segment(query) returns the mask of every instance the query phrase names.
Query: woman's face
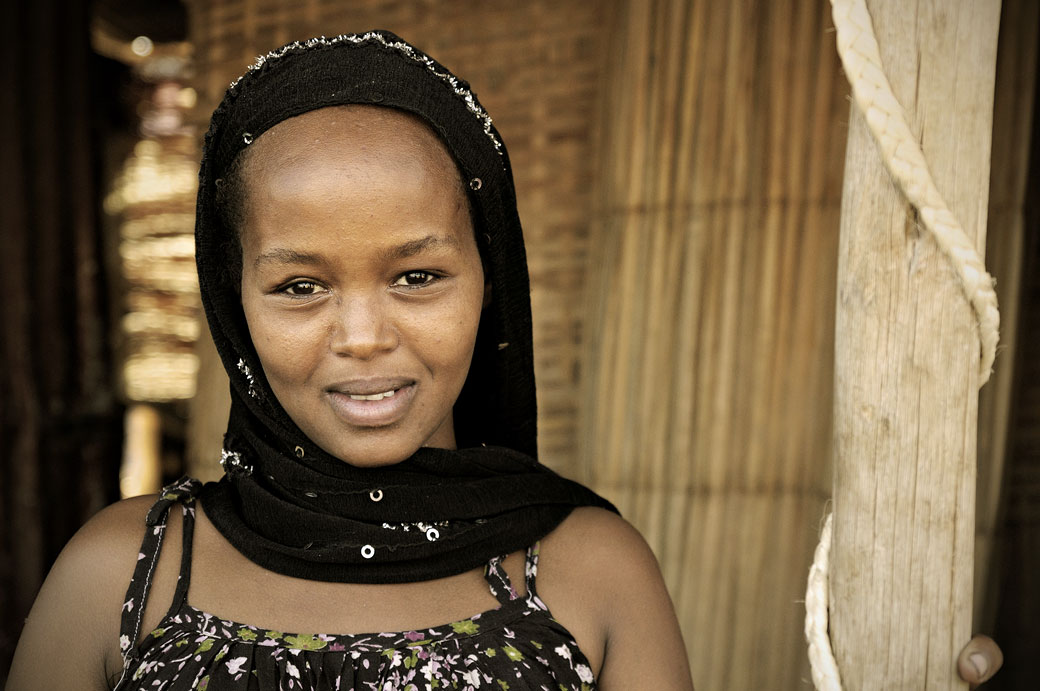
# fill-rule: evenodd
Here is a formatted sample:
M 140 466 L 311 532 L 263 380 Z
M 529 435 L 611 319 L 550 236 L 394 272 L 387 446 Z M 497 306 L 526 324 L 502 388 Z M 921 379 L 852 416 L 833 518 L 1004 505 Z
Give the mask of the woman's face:
M 282 122 L 255 140 L 244 167 L 241 300 L 252 339 L 273 392 L 293 420 L 312 441 L 332 455 L 356 466 L 377 466 L 400 462 L 421 446 L 455 448 L 452 408 L 468 374 L 485 293 L 484 278 L 467 204 L 455 164 L 441 142 L 422 123 L 404 113 L 375 107 L 351 106 L 317 110 Z

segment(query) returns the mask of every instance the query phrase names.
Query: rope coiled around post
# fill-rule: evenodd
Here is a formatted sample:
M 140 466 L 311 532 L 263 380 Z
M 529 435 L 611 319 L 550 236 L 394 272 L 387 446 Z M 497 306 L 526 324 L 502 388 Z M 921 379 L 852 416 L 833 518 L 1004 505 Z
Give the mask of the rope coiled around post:
M 930 232 L 956 272 L 963 290 L 976 315 L 980 344 L 979 387 L 990 378 L 999 336 L 999 316 L 993 278 L 986 271 L 981 257 L 937 189 L 920 146 L 910 129 L 905 115 L 884 72 L 879 48 L 865 0 L 831 0 L 833 19 L 837 33 L 837 50 L 852 90 L 853 98 L 878 146 L 884 165 L 907 200 L 917 211 L 922 225 Z M 805 629 L 814 686 L 827 691 L 841 691 L 840 673 L 830 645 L 828 617 L 828 565 L 832 528 L 832 514 L 827 515 L 807 583 Z
M 834 22 L 837 32 L 837 49 L 855 101 L 878 145 L 883 162 L 907 200 L 916 208 L 923 226 L 929 230 L 957 273 L 962 288 L 977 316 L 980 344 L 979 387 L 989 380 L 999 334 L 999 316 L 993 278 L 987 273 L 981 258 L 959 222 L 947 206 L 933 180 L 920 145 L 908 126 L 905 114 L 897 100 L 883 70 L 879 49 L 865 0 L 831 0 Z

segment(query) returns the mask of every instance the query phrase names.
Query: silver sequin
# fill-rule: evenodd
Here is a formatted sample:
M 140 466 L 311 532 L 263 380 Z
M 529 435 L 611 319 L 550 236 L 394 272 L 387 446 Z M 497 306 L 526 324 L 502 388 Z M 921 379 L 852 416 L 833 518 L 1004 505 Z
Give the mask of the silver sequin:
M 418 521 L 420 522 L 398 523 L 382 523 L 382 528 L 395 531 L 399 530 L 403 532 L 411 532 L 413 529 L 426 534 L 427 538 L 432 541 L 438 538 L 440 534 L 438 528 L 445 528 L 449 526 L 449 521 L 442 521 L 429 523 Z M 431 539 L 430 535 L 431 530 L 434 535 Z
M 342 34 L 329 39 L 323 36 L 309 39 L 305 41 L 296 41 L 263 55 L 257 56 L 253 64 L 249 65 L 246 73 L 260 69 L 269 61 L 278 59 L 294 51 L 302 51 L 321 46 L 329 46 L 344 42 L 359 44 L 374 41 L 401 54 L 405 57 L 426 67 L 432 74 L 450 87 L 456 95 L 463 100 L 468 110 L 480 120 L 483 126 L 483 130 L 497 152 L 502 156 L 502 144 L 492 129 L 493 120 L 479 103 L 472 92 L 463 86 L 455 76 L 449 73 L 439 71 L 433 59 L 403 41 L 392 41 L 378 33 L 369 32 L 362 34 Z M 241 75 L 230 84 L 229 89 L 233 91 L 245 75 Z
M 243 373 L 248 383 L 248 394 L 254 398 L 259 398 L 259 392 L 256 387 L 254 377 L 249 367 L 241 357 L 237 364 L 239 371 Z
M 253 471 L 252 466 L 243 462 L 242 458 L 240 453 L 232 451 L 226 449 L 222 449 L 220 463 L 224 470 L 229 473 L 235 470 L 239 470 L 251 475 Z

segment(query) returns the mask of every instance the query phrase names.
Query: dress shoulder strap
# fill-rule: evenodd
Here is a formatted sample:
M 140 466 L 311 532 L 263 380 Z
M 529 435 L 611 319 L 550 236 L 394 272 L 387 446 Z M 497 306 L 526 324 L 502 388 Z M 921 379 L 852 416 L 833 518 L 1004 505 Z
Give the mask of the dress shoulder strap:
M 181 504 L 183 513 L 182 534 L 183 547 L 180 571 L 172 609 L 179 607 L 187 593 L 190 575 L 191 551 L 195 513 L 194 500 L 203 484 L 194 478 L 184 477 L 160 491 L 159 498 L 149 511 L 145 519 L 146 529 L 133 575 L 129 585 L 122 609 L 120 632 L 120 649 L 125 661 L 131 656 L 140 633 L 146 603 L 165 534 L 170 510 L 174 504 Z
M 536 583 L 540 546 L 540 542 L 536 542 L 528 548 L 526 557 L 525 568 L 525 583 L 529 598 L 533 600 L 538 600 L 536 587 Z
M 486 565 L 484 571 L 484 577 L 488 584 L 491 594 L 503 605 L 519 598 L 519 595 L 511 583 L 502 563 L 505 557 L 503 556 L 492 557 Z
M 521 597 L 512 585 L 502 563 L 505 557 L 501 556 L 492 558 L 487 564 L 484 571 L 484 575 L 491 592 L 502 605 Z M 527 599 L 540 607 L 544 608 L 537 596 L 536 587 L 537 566 L 540 543 L 536 543 L 527 549 L 525 564 L 525 582 L 527 593 Z

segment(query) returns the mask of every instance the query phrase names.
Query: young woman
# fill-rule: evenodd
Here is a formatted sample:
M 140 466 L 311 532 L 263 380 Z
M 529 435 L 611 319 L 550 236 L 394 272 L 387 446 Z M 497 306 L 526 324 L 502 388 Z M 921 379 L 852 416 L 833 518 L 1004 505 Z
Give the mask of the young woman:
M 213 117 L 200 173 L 196 239 L 201 292 L 211 331 L 231 380 L 232 407 L 222 460 L 226 477 L 204 487 L 186 478 L 155 496 L 125 500 L 99 513 L 70 542 L 51 571 L 25 627 L 7 689 L 257 690 L 280 689 L 691 689 L 692 683 L 679 627 L 654 556 L 639 535 L 601 497 L 537 464 L 528 275 L 508 156 L 498 133 L 465 82 L 391 33 L 374 32 L 292 44 L 268 55 L 231 87 Z M 961 656 L 970 674 L 969 653 L 994 654 L 976 643 Z
M 155 497 L 124 500 L 93 518 L 67 546 L 49 576 L 23 634 L 9 685 L 11 689 L 587 689 L 691 689 L 686 651 L 656 561 L 644 542 L 604 499 L 537 464 L 528 276 L 508 157 L 496 129 L 465 83 L 392 33 L 374 33 L 294 44 L 269 55 L 232 87 L 213 117 L 200 174 L 196 240 L 200 285 L 211 330 L 231 379 L 233 404 L 223 455 L 226 477 L 203 488 L 186 479 Z

